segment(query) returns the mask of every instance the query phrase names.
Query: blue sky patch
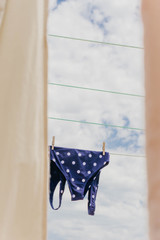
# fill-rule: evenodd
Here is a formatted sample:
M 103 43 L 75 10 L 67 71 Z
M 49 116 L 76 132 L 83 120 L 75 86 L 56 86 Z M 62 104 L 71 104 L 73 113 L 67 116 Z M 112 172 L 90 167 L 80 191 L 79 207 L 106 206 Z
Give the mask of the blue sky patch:
M 101 9 L 94 5 L 90 3 L 89 3 L 86 8 L 86 11 L 82 13 L 83 17 L 87 18 L 92 24 L 96 26 L 102 30 L 104 35 L 106 35 L 108 32 L 106 28 L 106 23 L 108 23 L 109 22 L 111 17 L 106 15 L 106 13 L 104 13 Z
M 121 137 L 119 133 L 118 129 L 112 129 L 112 131 L 110 135 L 106 140 L 107 144 L 109 149 L 113 149 L 114 150 L 118 148 L 123 148 L 126 153 L 133 152 L 133 151 L 136 152 L 141 151 L 143 150 L 142 146 L 139 146 L 138 141 L 139 137 L 141 136 L 141 132 L 139 132 L 132 130 L 127 130 L 129 131 L 127 139 L 126 137 Z M 126 124 L 127 127 L 128 123 L 128 121 Z M 110 127 L 106 127 L 106 129 L 108 128 Z
M 57 5 L 62 4 L 60 3 L 67 1 L 65 0 L 57 0 Z

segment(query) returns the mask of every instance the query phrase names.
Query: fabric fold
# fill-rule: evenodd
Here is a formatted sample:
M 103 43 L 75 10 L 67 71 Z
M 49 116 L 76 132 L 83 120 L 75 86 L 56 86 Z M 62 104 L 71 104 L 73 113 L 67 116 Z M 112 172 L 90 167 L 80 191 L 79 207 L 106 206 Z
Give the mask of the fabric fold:
M 160 106 L 159 108 L 160 96 L 159 92 L 160 86 L 160 68 L 159 64 L 160 60 L 160 13 L 160 0 L 142 0 L 142 12 L 144 27 L 144 39 L 145 61 L 145 88 L 146 96 L 145 100 L 146 128 L 146 147 L 147 163 L 148 185 L 148 207 L 149 211 L 150 239 L 153 240 L 160 240 L 160 219 L 159 215 L 160 209 L 160 149 Z
M 47 218 L 48 173 L 49 167 L 47 155 L 47 58 L 47 40 L 46 42 L 48 6 L 47 1 L 41 0 L 6 0 L 6 7 L 4 8 L 3 21 L 0 30 L 0 137 L 0 154 L 1 152 L 0 166 L 0 240 L 46 240 Z

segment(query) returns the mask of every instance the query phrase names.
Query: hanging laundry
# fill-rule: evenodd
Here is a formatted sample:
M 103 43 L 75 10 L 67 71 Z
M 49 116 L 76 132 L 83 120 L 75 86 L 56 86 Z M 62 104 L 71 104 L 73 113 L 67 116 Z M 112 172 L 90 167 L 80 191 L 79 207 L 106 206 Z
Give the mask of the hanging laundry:
M 61 205 L 62 200 L 62 196 L 64 192 L 65 186 L 66 181 L 67 181 L 71 195 L 71 201 L 82 200 L 88 191 L 88 215 L 94 215 L 95 211 L 95 204 L 100 174 L 101 169 L 109 164 L 109 154 L 107 151 L 103 156 L 103 152 L 83 150 L 74 149 L 58 147 L 54 147 L 54 150 L 52 150 L 52 146 L 50 146 L 50 203 L 51 207 L 55 210 L 59 209 Z M 60 181 L 59 196 L 59 206 L 56 208 L 54 208 L 53 203 L 53 197 L 56 186 Z

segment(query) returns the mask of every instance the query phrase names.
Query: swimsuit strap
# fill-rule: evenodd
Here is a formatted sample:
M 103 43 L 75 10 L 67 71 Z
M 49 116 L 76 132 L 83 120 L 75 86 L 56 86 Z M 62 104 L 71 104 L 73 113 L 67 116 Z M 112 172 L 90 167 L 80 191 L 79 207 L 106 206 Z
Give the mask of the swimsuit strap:
M 51 160 L 50 163 L 50 204 L 52 208 L 52 209 L 57 210 L 61 207 L 62 198 L 63 192 L 64 194 L 65 184 L 66 180 L 62 173 L 61 173 L 55 163 Z M 59 193 L 59 206 L 56 208 L 54 208 L 53 203 L 53 198 L 55 190 L 59 182 L 60 182 Z
M 90 215 L 94 215 L 95 210 L 96 194 L 97 196 L 98 186 L 100 174 L 100 171 L 98 171 L 96 175 L 93 176 L 91 183 L 89 187 L 88 196 L 88 214 Z

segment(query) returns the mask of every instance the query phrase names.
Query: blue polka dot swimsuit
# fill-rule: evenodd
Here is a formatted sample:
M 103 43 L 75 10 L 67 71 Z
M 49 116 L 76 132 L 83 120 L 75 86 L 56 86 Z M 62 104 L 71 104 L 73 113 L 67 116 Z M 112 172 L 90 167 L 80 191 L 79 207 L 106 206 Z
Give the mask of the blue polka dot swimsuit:
M 65 186 L 66 181 L 67 181 L 71 195 L 71 201 L 82 200 L 88 191 L 88 215 L 94 215 L 95 209 L 95 204 L 100 174 L 101 169 L 109 164 L 109 154 L 107 151 L 104 156 L 102 152 L 94 151 L 82 150 L 66 148 L 58 147 L 54 147 L 53 151 L 51 145 L 50 148 L 50 203 L 51 207 L 56 210 L 60 208 L 62 200 L 62 196 L 64 192 Z M 59 198 L 59 206 L 56 208 L 54 208 L 53 203 L 53 197 L 56 186 L 60 181 Z

